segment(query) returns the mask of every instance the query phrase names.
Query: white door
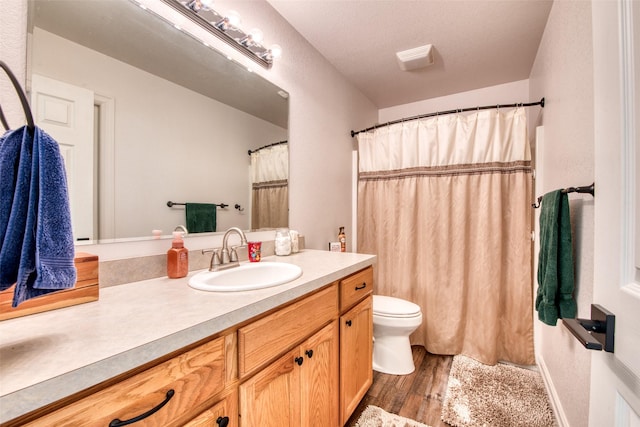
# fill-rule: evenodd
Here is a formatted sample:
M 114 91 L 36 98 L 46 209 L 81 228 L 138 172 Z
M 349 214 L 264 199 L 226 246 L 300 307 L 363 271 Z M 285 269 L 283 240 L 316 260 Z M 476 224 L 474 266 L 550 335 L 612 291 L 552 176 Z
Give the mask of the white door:
M 59 143 L 67 174 L 73 231 L 75 240 L 93 240 L 97 238 L 94 228 L 95 191 L 94 166 L 94 135 L 93 131 L 94 95 L 92 91 L 35 74 L 32 77 L 31 102 L 35 124 L 47 132 Z
M 640 35 L 633 32 L 640 32 L 640 3 L 636 0 L 618 0 L 614 1 L 592 1 L 594 53 L 595 159 L 595 204 L 594 301 L 615 314 L 615 353 L 595 352 L 592 357 L 589 425 L 595 427 L 615 426 L 626 427 L 640 427 L 640 175 L 638 171 L 640 164 L 640 104 L 640 77 Z

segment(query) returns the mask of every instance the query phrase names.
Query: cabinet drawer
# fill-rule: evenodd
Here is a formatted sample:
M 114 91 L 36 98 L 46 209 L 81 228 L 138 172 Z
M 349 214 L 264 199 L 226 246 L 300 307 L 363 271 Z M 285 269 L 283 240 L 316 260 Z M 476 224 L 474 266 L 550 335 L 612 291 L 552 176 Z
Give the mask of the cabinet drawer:
M 186 427 L 221 427 L 226 425 L 228 427 L 238 427 L 238 399 L 237 392 L 235 389 L 233 392 L 207 410 L 202 413 L 183 426 Z
M 27 425 L 38 426 L 84 426 L 95 425 L 108 426 L 115 418 L 124 422 L 140 415 L 156 407 L 167 399 L 166 404 L 153 414 L 134 424 L 138 426 L 154 426 L 163 427 L 183 424 L 186 414 L 213 396 L 224 389 L 225 367 L 225 338 L 221 337 L 142 372 L 38 419 Z M 170 390 L 173 390 L 173 396 L 169 399 Z
M 342 313 L 344 311 L 372 293 L 373 289 L 373 267 L 367 267 L 367 268 L 345 278 L 340 281 L 340 309 Z
M 239 374 L 241 378 L 245 377 L 311 335 L 322 326 L 338 316 L 338 293 L 336 285 L 332 285 L 312 295 L 262 318 L 238 330 L 239 368 Z

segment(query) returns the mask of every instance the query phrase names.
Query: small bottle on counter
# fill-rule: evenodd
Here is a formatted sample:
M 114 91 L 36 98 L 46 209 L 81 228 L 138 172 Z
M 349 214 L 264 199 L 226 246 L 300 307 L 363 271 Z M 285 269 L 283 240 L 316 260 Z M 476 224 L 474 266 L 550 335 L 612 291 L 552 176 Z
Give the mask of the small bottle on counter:
M 340 243 L 340 251 L 342 252 L 346 252 L 346 236 L 344 231 L 344 227 L 340 227 L 338 236 L 338 240 Z
M 182 232 L 174 230 L 173 235 L 172 247 L 167 251 L 167 274 L 169 278 L 180 278 L 185 277 L 188 273 L 188 249 L 184 247 L 184 243 L 182 237 Z

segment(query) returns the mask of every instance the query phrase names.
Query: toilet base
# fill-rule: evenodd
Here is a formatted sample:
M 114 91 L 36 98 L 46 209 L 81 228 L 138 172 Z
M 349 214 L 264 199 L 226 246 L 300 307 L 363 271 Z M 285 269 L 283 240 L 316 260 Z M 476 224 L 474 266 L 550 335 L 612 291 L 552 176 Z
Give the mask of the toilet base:
M 383 337 L 376 337 L 374 341 L 373 358 L 373 370 L 386 374 L 399 375 L 406 375 L 411 373 L 415 370 L 409 337 L 407 336 L 387 336 Z

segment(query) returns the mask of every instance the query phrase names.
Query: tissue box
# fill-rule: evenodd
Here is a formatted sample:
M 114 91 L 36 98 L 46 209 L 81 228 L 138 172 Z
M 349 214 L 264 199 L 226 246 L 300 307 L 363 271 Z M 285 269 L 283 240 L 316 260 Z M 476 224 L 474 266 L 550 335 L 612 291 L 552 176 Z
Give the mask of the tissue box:
M 4 291 L 0 292 L 0 321 L 41 312 L 98 300 L 99 296 L 98 263 L 98 256 L 80 252 L 75 255 L 75 264 L 77 271 L 77 279 L 74 288 L 62 290 L 48 294 L 22 302 L 18 307 L 13 308 L 12 305 L 14 286 Z

